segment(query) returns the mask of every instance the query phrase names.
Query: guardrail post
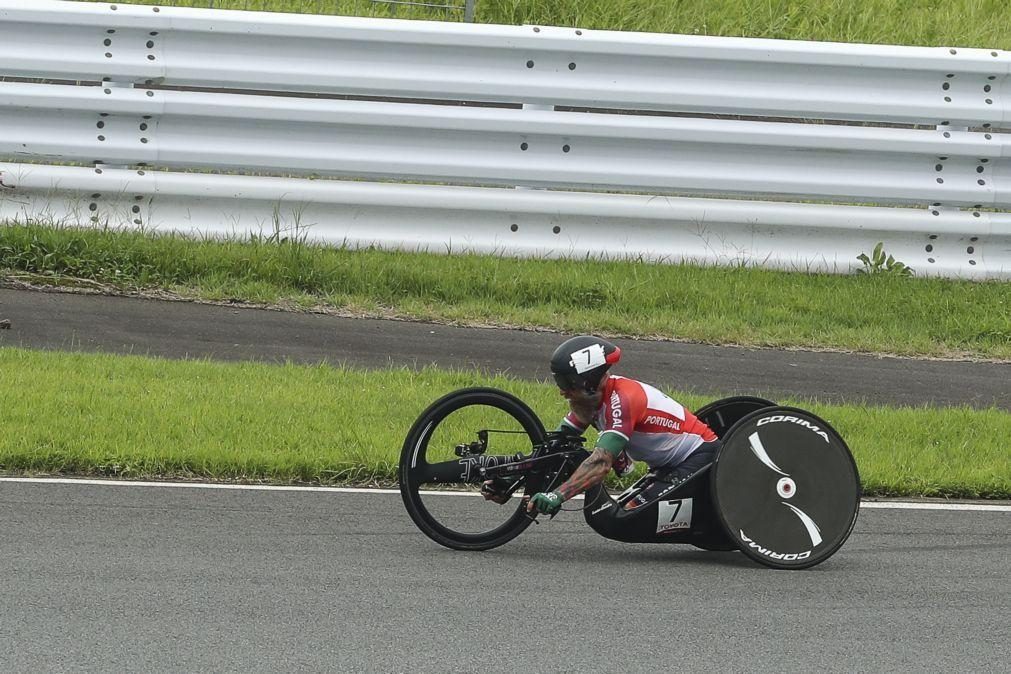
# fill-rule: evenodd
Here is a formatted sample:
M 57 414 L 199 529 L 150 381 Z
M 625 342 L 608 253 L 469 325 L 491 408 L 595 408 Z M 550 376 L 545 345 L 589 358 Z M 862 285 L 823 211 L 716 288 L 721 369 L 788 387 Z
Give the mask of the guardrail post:
M 91 194 L 88 201 L 89 217 L 91 222 L 96 225 L 102 224 L 109 226 L 114 208 L 114 202 L 118 199 L 105 194 L 105 189 Z M 118 89 L 133 89 L 133 83 L 128 81 L 102 80 L 101 85 L 105 90 Z M 129 169 L 128 164 L 113 164 L 97 161 L 93 164 L 96 175 L 102 175 L 104 170 L 111 169 Z M 107 125 L 110 113 L 100 113 L 97 127 L 99 138 L 104 138 L 109 132 Z
M 971 267 L 976 266 L 981 258 L 980 235 L 963 233 L 953 234 L 939 227 L 928 227 L 927 240 L 923 248 L 927 264 L 931 266 L 937 263 L 950 262 L 951 258 L 959 259 L 961 264 L 966 263 Z M 948 205 L 939 201 L 931 204 L 927 209 L 932 219 L 939 219 L 949 214 L 962 213 L 961 207 Z M 981 187 L 986 184 L 985 176 L 990 159 L 982 158 L 977 161 L 972 177 Z M 945 170 L 949 157 L 944 155 L 938 157 L 934 167 L 938 184 L 943 184 Z M 946 123 L 935 127 L 948 138 L 951 133 L 969 132 L 969 126 L 953 126 Z M 980 210 L 982 203 L 973 205 L 971 212 L 973 217 L 982 220 Z
M 132 89 L 134 83 L 126 81 L 105 80 L 101 83 L 104 88 L 111 89 L 121 88 Z M 94 162 L 95 169 L 125 169 L 129 166 L 125 164 L 110 164 L 102 162 Z M 100 131 L 104 128 L 105 122 L 100 119 L 98 123 L 98 127 Z M 100 116 L 104 117 L 108 115 L 104 113 Z
M 465 14 L 464 18 L 465 22 L 474 22 L 474 16 L 476 0 L 466 0 L 465 9 Z
M 543 104 L 523 104 L 522 108 L 523 110 L 546 111 L 555 111 L 555 106 Z M 539 189 L 544 189 L 527 186 L 518 186 L 515 188 L 520 190 Z M 522 151 L 526 151 L 529 147 L 527 142 L 523 142 L 520 147 Z

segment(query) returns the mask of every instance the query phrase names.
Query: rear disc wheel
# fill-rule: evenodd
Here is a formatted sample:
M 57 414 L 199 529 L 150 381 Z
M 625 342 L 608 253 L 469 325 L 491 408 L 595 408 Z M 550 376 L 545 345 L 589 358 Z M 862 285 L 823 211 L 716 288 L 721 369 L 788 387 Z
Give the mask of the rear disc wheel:
M 859 474 L 851 453 L 843 440 L 827 422 L 804 410 L 785 407 L 771 407 L 753 412 L 736 423 L 722 440 L 722 446 L 711 471 L 712 500 L 718 516 L 731 540 L 735 541 L 742 552 L 763 565 L 781 569 L 799 569 L 813 566 L 832 556 L 849 537 L 857 519 L 860 497 Z

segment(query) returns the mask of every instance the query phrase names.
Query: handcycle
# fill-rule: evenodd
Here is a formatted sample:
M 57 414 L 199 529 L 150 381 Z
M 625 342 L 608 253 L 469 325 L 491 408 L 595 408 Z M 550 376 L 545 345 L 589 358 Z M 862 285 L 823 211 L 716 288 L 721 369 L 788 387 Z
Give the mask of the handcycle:
M 624 508 L 656 476 L 649 472 L 616 497 L 602 484 L 586 492 L 581 510 L 589 526 L 603 537 L 624 542 L 686 544 L 712 551 L 738 550 L 760 564 L 777 569 L 803 569 L 821 563 L 834 554 L 848 538 L 857 520 L 861 491 L 857 467 L 847 444 L 828 423 L 809 412 L 748 395 L 716 400 L 695 412 L 721 438 L 721 447 L 712 463 L 659 493 L 651 502 L 631 510 Z M 400 490 L 408 513 L 420 530 L 437 543 L 458 550 L 488 550 L 512 540 L 537 519 L 525 511 L 529 496 L 561 485 L 589 454 L 582 438 L 546 431 L 538 416 L 519 398 L 494 388 L 466 388 L 444 395 L 421 414 L 406 436 L 399 465 Z M 479 498 L 451 498 L 476 492 L 487 479 L 503 485 L 504 505 Z

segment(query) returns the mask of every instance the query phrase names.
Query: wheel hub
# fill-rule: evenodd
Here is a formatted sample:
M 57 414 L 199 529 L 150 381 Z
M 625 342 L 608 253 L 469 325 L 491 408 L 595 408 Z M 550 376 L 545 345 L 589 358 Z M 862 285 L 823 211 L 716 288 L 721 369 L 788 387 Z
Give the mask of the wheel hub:
M 776 488 L 780 497 L 787 499 L 792 498 L 796 492 L 796 485 L 793 479 L 785 477 L 778 481 Z

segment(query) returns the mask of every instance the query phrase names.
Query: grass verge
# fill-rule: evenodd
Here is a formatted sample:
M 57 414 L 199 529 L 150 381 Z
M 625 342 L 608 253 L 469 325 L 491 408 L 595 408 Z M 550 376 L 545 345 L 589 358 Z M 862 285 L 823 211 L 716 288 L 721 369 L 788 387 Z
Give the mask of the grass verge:
M 130 231 L 78 229 L 46 225 L 0 225 L 0 275 L 27 273 L 34 282 L 63 285 L 80 278 L 120 290 L 164 288 L 186 297 L 213 300 L 239 299 L 258 303 L 349 311 L 359 315 L 393 316 L 471 324 L 541 327 L 563 331 L 755 346 L 817 348 L 934 357 L 1011 359 L 1011 283 L 912 278 L 883 274 L 849 276 L 782 272 L 755 268 L 649 264 L 626 261 L 521 259 L 461 254 L 451 256 L 374 250 L 353 250 L 265 239 L 200 240 Z
M 462 386 L 489 385 L 508 390 L 528 402 L 549 426 L 564 412 L 564 403 L 547 384 L 433 369 L 366 371 L 326 366 L 234 364 L 199 361 L 172 361 L 132 356 L 54 353 L 0 347 L 0 471 L 144 478 L 172 478 L 315 483 L 389 483 L 395 480 L 401 442 L 417 415 L 438 396 Z M 1011 435 L 1011 414 L 996 410 L 901 408 L 822 405 L 800 400 L 783 402 L 800 405 L 825 418 L 846 438 L 856 458 L 867 495 L 943 496 L 981 498 L 1011 498 L 1011 457 L 1005 442 Z M 673 393 L 691 408 L 699 408 L 704 399 Z
M 519 25 L 532 24 L 633 31 L 890 44 L 961 46 L 1011 49 L 1007 26 L 1011 24 L 1011 6 L 1003 0 L 951 0 L 941 3 L 931 0 L 853 0 L 843 3 L 833 0 L 551 0 L 476 0 L 476 22 Z M 364 0 L 131 0 L 131 4 L 194 7 L 443 20 L 462 20 L 462 10 Z M 464 0 L 448 0 L 430 4 L 464 6 Z

